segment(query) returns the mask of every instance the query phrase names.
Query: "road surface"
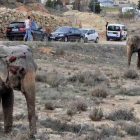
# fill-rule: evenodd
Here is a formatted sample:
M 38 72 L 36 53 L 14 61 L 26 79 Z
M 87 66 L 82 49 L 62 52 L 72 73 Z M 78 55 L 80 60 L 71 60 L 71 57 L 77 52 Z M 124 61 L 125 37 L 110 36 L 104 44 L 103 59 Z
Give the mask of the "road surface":
M 116 41 L 112 40 L 108 41 L 104 40 L 99 40 L 99 44 L 116 44 L 120 45 L 118 44 L 122 45 L 126 45 L 126 40 L 120 41 Z M 1 45 L 3 41 L 9 41 L 6 39 L 0 38 L 0 43 Z M 92 43 L 94 42 L 90 42 L 88 43 Z

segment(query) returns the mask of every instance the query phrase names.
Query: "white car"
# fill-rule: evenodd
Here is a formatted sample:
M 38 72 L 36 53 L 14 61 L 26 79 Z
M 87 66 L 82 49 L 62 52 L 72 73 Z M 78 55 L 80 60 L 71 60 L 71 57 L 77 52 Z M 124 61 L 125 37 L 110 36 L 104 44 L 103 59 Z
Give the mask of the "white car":
M 121 41 L 124 40 L 126 40 L 127 36 L 127 29 L 125 29 L 125 25 L 119 24 L 108 24 L 106 31 L 106 40 L 109 41 L 111 39 L 117 39 Z
M 99 41 L 99 36 L 97 32 L 95 30 L 91 29 L 80 29 L 80 30 L 85 36 L 85 43 L 87 43 L 89 41 L 94 41 L 96 43 L 100 42 Z

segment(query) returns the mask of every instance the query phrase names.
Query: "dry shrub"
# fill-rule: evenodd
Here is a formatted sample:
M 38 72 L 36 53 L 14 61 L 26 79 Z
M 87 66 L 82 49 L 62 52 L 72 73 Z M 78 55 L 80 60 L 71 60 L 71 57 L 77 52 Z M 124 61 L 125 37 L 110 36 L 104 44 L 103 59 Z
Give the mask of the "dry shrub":
M 103 85 L 99 85 L 101 86 L 98 86 L 90 91 L 90 94 L 94 97 L 96 97 L 101 98 L 99 97 L 103 98 L 106 98 L 108 96 L 108 92 L 107 88 Z
M 46 80 L 47 84 L 48 84 L 52 87 L 58 87 L 63 79 L 63 76 L 58 73 L 57 71 L 53 71 L 53 72 L 47 74 Z
M 55 108 L 52 102 L 47 102 L 45 105 L 45 109 L 50 110 L 54 110 Z
M 14 117 L 15 120 L 22 120 L 26 118 L 26 116 L 22 113 L 23 114 L 19 114 Z
M 35 78 L 37 82 L 43 82 L 48 84 L 52 87 L 57 87 L 61 84 L 59 83 L 63 83 L 61 82 L 65 80 L 64 79 L 63 76 L 58 73 L 58 72 L 54 70 L 53 72 L 48 72 L 50 73 L 41 72 L 43 73 L 39 72 L 37 73 Z
M 102 82 L 106 83 L 104 82 L 108 83 L 108 79 L 103 75 L 102 76 L 99 70 L 97 72 L 97 70 L 93 73 L 92 73 L 89 71 L 81 73 L 77 73 L 79 74 L 73 76 L 68 79 L 68 81 L 72 82 L 76 82 L 83 83 L 87 86 L 94 86 L 100 83 L 104 83 Z
M 119 130 L 116 126 L 112 127 L 111 127 L 108 125 L 101 125 L 100 128 L 100 130 L 97 130 L 97 128 L 95 128 L 92 130 L 92 134 L 88 136 L 87 136 L 85 140 L 120 140 L 122 139 L 118 137 L 124 137 L 124 136 Z M 114 139 L 114 135 L 115 137 L 118 139 Z
M 40 72 L 40 71 L 36 73 L 36 77 L 35 78 L 36 82 L 44 82 L 45 84 L 46 81 L 47 73 L 43 72 Z
M 78 111 L 87 111 L 87 105 L 85 101 L 83 100 L 77 100 L 77 101 L 73 103 L 70 105 L 70 109 L 67 110 L 67 114 L 71 116 L 73 115 Z
M 94 108 L 90 114 L 89 113 L 89 118 L 93 121 L 100 121 L 103 117 L 103 112 L 101 108 Z
M 122 88 L 120 89 L 117 94 L 120 95 L 134 96 L 139 96 L 140 94 L 139 90 L 140 92 L 140 88 L 138 87 L 132 87 L 128 89 Z
M 64 55 L 65 53 L 63 49 L 64 48 L 57 48 L 55 51 L 55 55 L 60 56 L 60 55 Z
M 77 111 L 86 111 L 87 109 L 87 103 L 86 105 L 85 101 L 81 100 L 78 100 L 75 104 Z
M 75 114 L 76 114 L 76 110 L 68 109 L 67 111 L 67 115 L 72 116 Z
M 80 131 L 81 127 L 81 125 L 77 124 L 68 124 L 67 122 L 63 122 L 59 120 L 53 120 L 50 118 L 49 118 L 45 120 L 41 120 L 40 123 L 42 125 L 46 128 L 50 128 L 54 130 L 52 131 L 56 131 L 61 133 L 64 132 L 69 132 L 78 133 Z
M 133 69 L 129 69 L 125 71 L 124 74 L 124 78 L 134 79 L 138 78 L 138 73 Z
M 139 99 L 136 103 L 136 104 L 140 104 L 140 100 Z
M 115 121 L 120 120 L 131 120 L 135 119 L 135 117 L 133 113 L 133 110 L 131 109 L 124 108 L 120 109 L 111 111 L 111 113 L 106 117 L 107 119 Z
M 102 128 L 101 133 L 100 135 L 103 136 L 109 137 L 110 136 L 114 136 L 118 134 L 118 128 L 116 127 L 112 127 L 106 126 Z
M 120 125 L 122 129 L 126 131 L 129 135 L 133 136 L 137 136 L 140 135 L 140 127 L 139 123 L 129 122 L 120 121 L 116 123 L 118 124 L 116 125 Z
M 140 135 L 140 126 L 136 124 L 127 124 L 129 123 L 125 124 L 124 129 L 128 134 L 132 136 L 136 136 Z

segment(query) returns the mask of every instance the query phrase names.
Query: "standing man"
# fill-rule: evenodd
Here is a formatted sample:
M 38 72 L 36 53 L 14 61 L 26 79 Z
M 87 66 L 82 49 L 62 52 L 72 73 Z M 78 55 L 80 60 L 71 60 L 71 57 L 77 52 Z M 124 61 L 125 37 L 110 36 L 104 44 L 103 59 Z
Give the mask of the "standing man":
M 107 36 L 107 31 L 108 21 L 106 24 L 106 38 Z
M 108 23 L 107 21 L 106 25 L 106 29 L 107 29 Z
M 24 41 L 25 41 L 27 37 L 27 41 L 30 41 L 31 31 L 31 22 L 30 17 L 29 15 L 27 19 L 26 19 L 24 24 L 26 29 L 26 33 L 24 37 Z

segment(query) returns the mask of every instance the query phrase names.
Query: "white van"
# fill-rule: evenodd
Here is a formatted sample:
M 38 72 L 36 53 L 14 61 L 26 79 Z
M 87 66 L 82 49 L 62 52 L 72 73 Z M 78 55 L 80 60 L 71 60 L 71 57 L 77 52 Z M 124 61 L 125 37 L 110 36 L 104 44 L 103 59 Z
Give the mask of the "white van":
M 127 37 L 127 30 L 125 29 L 125 25 L 119 24 L 108 24 L 106 31 L 106 40 L 109 41 L 111 39 L 117 39 L 121 41 L 124 39 L 125 41 Z
M 122 9 L 122 13 L 124 13 L 128 11 L 135 10 L 135 8 L 131 7 L 123 7 Z

